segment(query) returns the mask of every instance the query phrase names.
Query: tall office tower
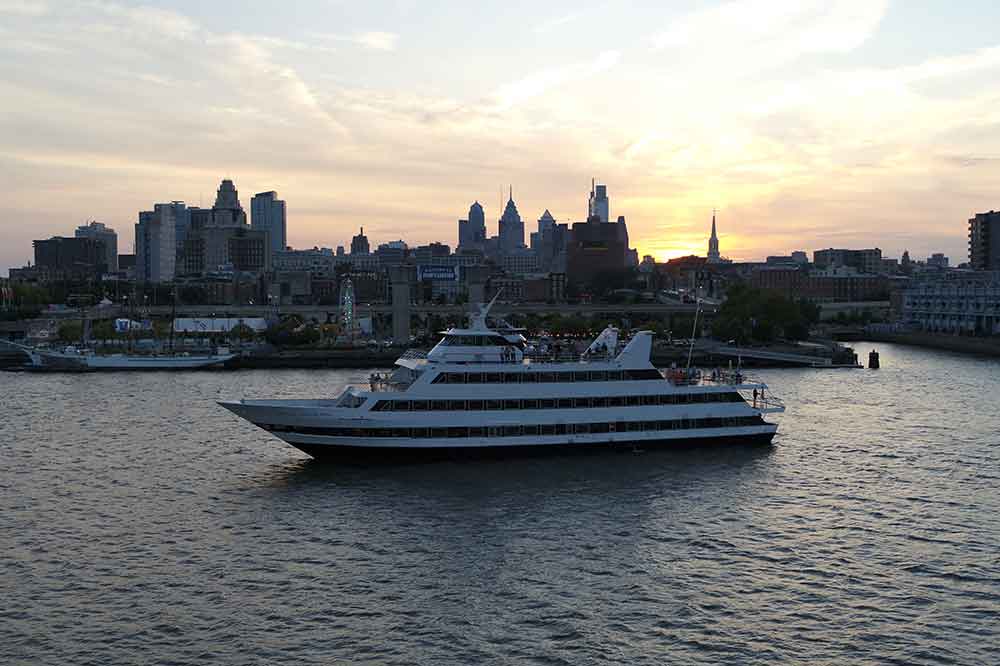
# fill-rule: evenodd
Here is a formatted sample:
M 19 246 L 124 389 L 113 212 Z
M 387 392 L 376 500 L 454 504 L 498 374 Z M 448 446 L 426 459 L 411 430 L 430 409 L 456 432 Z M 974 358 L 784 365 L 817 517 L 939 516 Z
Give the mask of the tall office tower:
M 350 255 L 365 255 L 370 254 L 370 247 L 368 239 L 364 234 L 363 227 L 361 227 L 358 235 L 352 237 Z
M 470 207 L 468 215 L 468 219 L 459 220 L 459 240 L 458 249 L 482 249 L 486 236 L 485 216 L 483 208 L 476 200 Z
M 140 211 L 138 222 L 135 227 L 136 269 L 137 280 L 145 282 L 170 282 L 175 275 L 177 253 L 175 236 L 176 232 L 175 206 L 171 204 L 155 204 L 153 211 Z
M 101 222 L 92 221 L 86 225 L 82 225 L 75 230 L 75 238 L 91 238 L 103 242 L 105 253 L 105 261 L 106 271 L 111 272 L 116 272 L 118 268 L 117 234 L 114 229 L 108 227 Z
M 217 196 L 212 211 L 212 225 L 221 227 L 234 226 L 247 226 L 246 214 L 240 203 L 237 191 L 231 179 L 223 179 L 217 191 Z
M 525 247 L 524 240 L 524 225 L 515 205 L 512 198 L 512 188 L 511 188 L 510 195 L 503 214 L 499 221 L 499 249 L 501 254 L 507 253 Z
M 251 227 L 256 230 L 265 231 L 269 234 L 272 252 L 280 252 L 285 250 L 287 246 L 287 235 L 286 208 L 285 201 L 278 199 L 275 191 L 257 193 L 251 200 Z
M 609 214 L 609 202 L 606 185 L 596 183 L 592 180 L 592 188 L 588 205 L 588 219 L 595 216 L 599 218 L 601 223 L 607 223 L 610 221 Z

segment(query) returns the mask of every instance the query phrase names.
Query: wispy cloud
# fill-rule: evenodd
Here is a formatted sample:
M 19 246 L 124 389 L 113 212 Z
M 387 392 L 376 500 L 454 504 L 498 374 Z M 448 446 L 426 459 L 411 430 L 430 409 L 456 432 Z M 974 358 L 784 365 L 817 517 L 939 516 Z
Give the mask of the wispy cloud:
M 310 33 L 311 37 L 320 41 L 336 43 L 348 43 L 364 47 L 371 50 L 386 51 L 395 51 L 400 36 L 394 32 L 376 31 L 368 31 L 351 34 L 325 33 Z
M 547 33 L 577 21 L 593 13 L 595 9 L 584 9 L 571 12 L 550 18 L 539 23 L 534 26 L 533 31 L 538 34 L 542 34 Z
M 0 0 L 0 14 L 9 14 L 34 17 L 43 15 L 49 12 L 49 5 L 41 0 Z
M 612 50 L 602 52 L 592 60 L 543 70 L 502 86 L 492 94 L 500 109 L 506 109 L 519 104 L 553 89 L 574 82 L 580 81 L 613 68 L 619 61 L 621 56 L 620 52 Z
M 665 30 L 653 36 L 651 42 L 653 50 L 682 49 L 697 52 L 717 62 L 723 62 L 740 69 L 749 64 L 771 65 L 791 61 L 807 53 L 844 52 L 857 48 L 872 36 L 888 10 L 889 0 L 838 0 L 834 2 L 823 0 L 734 0 L 727 3 L 695 11 L 680 18 Z

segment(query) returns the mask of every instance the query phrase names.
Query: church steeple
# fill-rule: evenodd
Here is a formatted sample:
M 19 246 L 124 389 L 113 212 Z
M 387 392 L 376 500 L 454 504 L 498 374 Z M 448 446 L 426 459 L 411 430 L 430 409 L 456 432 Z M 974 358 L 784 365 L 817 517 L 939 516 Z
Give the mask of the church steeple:
M 717 236 L 716 221 L 716 214 L 713 209 L 711 235 L 709 241 L 708 256 L 707 258 L 709 262 L 718 262 L 721 258 L 719 250 L 719 241 Z

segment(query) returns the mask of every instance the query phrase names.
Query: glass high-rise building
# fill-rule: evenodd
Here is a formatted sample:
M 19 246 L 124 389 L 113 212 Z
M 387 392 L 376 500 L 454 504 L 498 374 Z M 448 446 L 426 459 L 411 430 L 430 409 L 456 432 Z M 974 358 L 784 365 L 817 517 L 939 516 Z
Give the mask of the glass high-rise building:
M 255 230 L 265 231 L 269 233 L 272 252 L 283 252 L 287 246 L 287 226 L 285 201 L 278 199 L 275 191 L 257 193 L 251 200 L 251 227 Z

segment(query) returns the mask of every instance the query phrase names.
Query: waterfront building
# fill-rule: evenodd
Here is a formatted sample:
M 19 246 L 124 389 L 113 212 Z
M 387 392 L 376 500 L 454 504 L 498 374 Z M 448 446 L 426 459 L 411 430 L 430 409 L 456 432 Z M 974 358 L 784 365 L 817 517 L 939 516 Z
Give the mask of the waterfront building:
M 267 232 L 250 229 L 244 226 L 227 232 L 225 238 L 225 247 L 227 256 L 223 258 L 220 265 L 230 265 L 237 271 L 256 273 L 263 273 L 271 270 L 271 260 L 272 256 L 270 238 Z
M 379 245 L 375 253 L 380 266 L 384 266 L 399 265 L 405 262 L 408 250 L 406 242 L 400 240 L 384 243 Z
M 949 266 L 949 258 L 941 253 L 933 253 L 926 261 L 927 266 L 930 267 L 940 269 L 947 269 Z
M 335 273 L 338 256 L 329 248 L 314 248 L 304 250 L 294 250 L 288 249 L 274 253 L 272 264 L 274 270 L 289 272 L 304 271 L 312 274 L 331 275 Z
M 256 194 L 251 200 L 251 227 L 256 230 L 265 231 L 269 234 L 270 245 L 272 253 L 284 251 L 287 246 L 287 233 L 286 206 L 285 201 L 277 198 L 277 192 L 269 191 Z
M 874 274 L 880 274 L 883 268 L 882 263 L 882 252 L 880 248 L 865 249 L 857 250 L 828 248 L 828 249 L 813 251 L 813 262 L 817 268 L 822 269 L 840 267 L 849 267 L 854 269 L 859 273 Z
M 796 266 L 809 265 L 808 255 L 803 251 L 794 251 L 789 255 L 773 255 L 766 257 L 766 265 L 780 265 L 782 264 Z
M 176 237 L 176 205 L 171 204 L 155 204 L 153 210 L 140 212 L 135 227 L 136 279 L 142 282 L 160 283 L 172 281 L 175 277 L 177 264 Z
M 370 253 L 370 247 L 368 239 L 365 235 L 362 227 L 361 227 L 358 235 L 352 236 L 350 255 L 366 255 Z
M 852 267 L 838 266 L 820 269 L 809 269 L 799 266 L 777 265 L 766 265 L 753 268 L 750 277 L 751 287 L 777 291 L 791 299 L 807 299 L 819 302 L 849 302 L 888 299 L 890 284 L 888 276 L 856 272 Z
M 902 320 L 907 325 L 929 332 L 970 335 L 1000 335 L 1000 271 L 973 271 L 959 270 L 933 274 L 929 273 L 913 281 L 903 292 Z
M 993 271 L 1000 270 L 1000 211 L 991 211 L 984 213 L 978 213 L 968 221 L 969 231 L 969 257 L 970 267 L 975 270 L 988 270 Z
M 75 235 L 76 238 L 91 238 L 103 242 L 105 253 L 105 270 L 108 272 L 116 272 L 118 269 L 118 253 L 117 234 L 115 230 L 106 226 L 105 224 L 96 221 L 92 221 L 87 224 L 76 228 Z
M 132 253 L 130 254 L 120 254 L 117 259 L 118 263 L 118 271 L 123 275 L 126 280 L 136 280 L 136 255 Z
M 533 250 L 526 248 L 518 248 L 504 254 L 502 258 L 502 266 L 505 272 L 511 275 L 520 276 L 538 273 L 540 271 L 538 258 L 536 254 Z
M 900 260 L 893 258 L 883 258 L 881 262 L 881 268 L 878 274 L 891 276 L 894 275 L 898 275 L 901 271 Z
M 103 240 L 91 237 L 64 237 L 57 236 L 42 240 L 33 240 L 35 271 L 25 269 L 24 276 L 31 274 L 39 281 L 93 279 L 107 271 L 107 254 Z
M 353 271 L 376 271 L 380 266 L 380 259 L 378 255 L 370 253 L 366 254 L 364 253 L 354 254 L 352 253 L 346 257 L 348 263 Z
M 627 228 L 623 217 L 616 223 L 603 223 L 599 216 L 593 216 L 586 222 L 572 224 L 567 248 L 567 272 L 570 280 L 578 284 L 590 284 L 599 276 L 620 273 L 625 269 L 627 260 L 628 242 Z
M 510 195 L 503 214 L 499 221 L 499 250 L 501 255 L 513 252 L 525 246 L 524 224 L 512 198 L 512 187 L 510 188 Z
M 437 242 L 434 242 L 427 245 L 419 246 L 413 249 L 412 254 L 413 261 L 417 264 L 435 264 L 447 257 L 451 256 L 451 251 L 448 245 Z

